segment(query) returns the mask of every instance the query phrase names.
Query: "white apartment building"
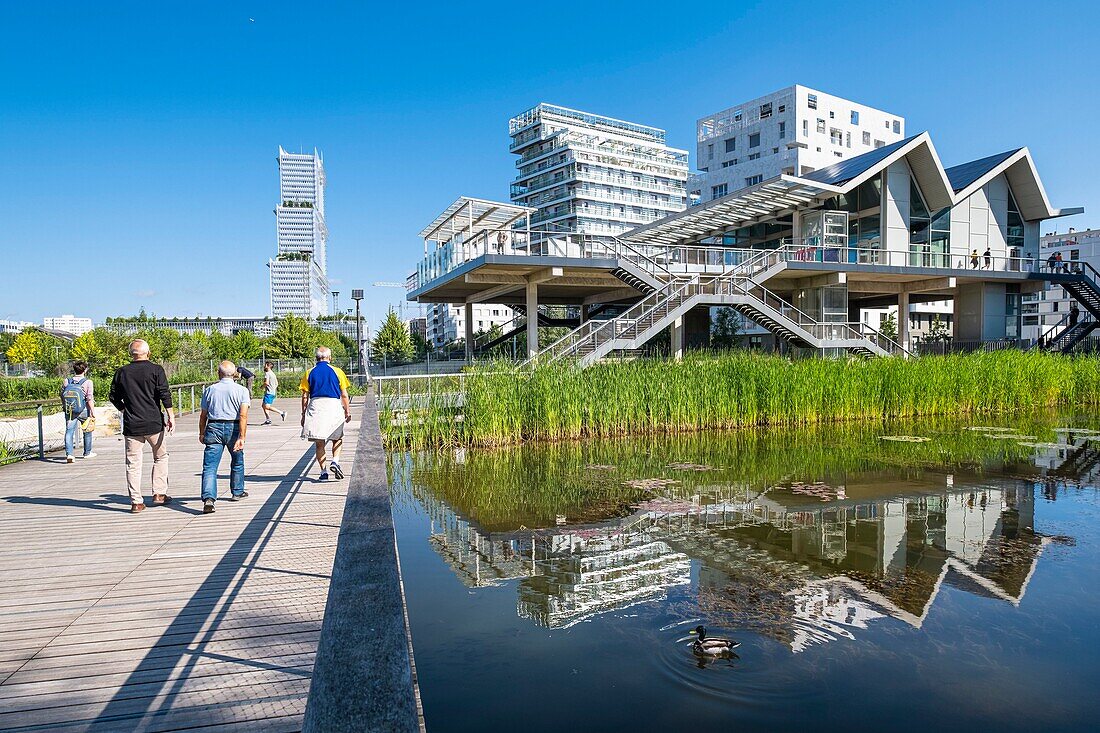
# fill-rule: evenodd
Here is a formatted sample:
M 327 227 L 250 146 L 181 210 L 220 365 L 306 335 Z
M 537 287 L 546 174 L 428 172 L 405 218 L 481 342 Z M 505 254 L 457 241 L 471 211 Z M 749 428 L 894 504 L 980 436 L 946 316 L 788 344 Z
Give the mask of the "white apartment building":
M 310 154 L 288 153 L 280 147 L 278 154 L 280 186 L 280 201 L 275 210 L 277 229 L 277 252 L 275 258 L 268 261 L 271 315 L 275 317 L 291 314 L 307 318 L 328 315 L 327 244 L 328 234 L 324 214 L 325 210 L 324 193 L 326 182 L 323 160 L 316 150 Z
M 1039 259 L 1044 267 L 1050 257 L 1061 254 L 1064 266 L 1071 271 L 1087 264 L 1100 270 L 1100 229 L 1078 230 L 1071 228 L 1065 233 L 1049 233 L 1040 238 Z M 1058 324 L 1068 313 L 1073 300 L 1061 286 L 1052 285 L 1048 290 L 1027 297 L 1022 304 L 1022 338 L 1035 340 Z
M 79 336 L 93 329 L 92 318 L 83 318 L 77 317 L 71 314 L 67 314 L 56 317 L 47 317 L 43 319 L 43 329 L 61 331 Z
M 692 176 L 688 185 L 691 203 L 709 201 L 782 174 L 800 176 L 899 141 L 905 138 L 905 119 L 900 116 L 799 85 L 794 85 L 697 120 L 697 153 L 696 166 L 700 173 Z
M 22 321 L 16 321 L 0 319 L 0 334 L 17 334 L 21 332 L 26 328 L 35 326 L 34 322 Z
M 517 175 L 511 188 L 511 201 L 536 210 L 529 223 L 534 231 L 571 232 L 607 237 L 685 209 L 688 151 L 671 148 L 665 142 L 665 130 L 543 103 L 509 120 L 510 151 L 518 156 Z
M 432 304 L 429 308 L 425 324 L 427 341 L 437 347 L 465 338 L 466 318 L 464 307 L 447 304 Z M 473 313 L 472 328 L 473 333 L 488 332 L 495 324 L 504 327 L 516 316 L 511 308 L 498 304 L 475 304 L 472 308 Z

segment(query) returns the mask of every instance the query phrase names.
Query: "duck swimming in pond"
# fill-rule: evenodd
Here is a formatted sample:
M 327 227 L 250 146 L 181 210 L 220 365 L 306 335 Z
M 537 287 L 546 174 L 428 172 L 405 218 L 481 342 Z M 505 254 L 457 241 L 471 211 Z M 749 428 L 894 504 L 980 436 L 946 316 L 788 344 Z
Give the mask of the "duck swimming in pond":
M 697 637 L 692 645 L 692 651 L 698 655 L 710 657 L 718 657 L 731 654 L 733 649 L 740 646 L 739 642 L 727 639 L 707 636 L 705 627 L 701 625 L 689 632 Z

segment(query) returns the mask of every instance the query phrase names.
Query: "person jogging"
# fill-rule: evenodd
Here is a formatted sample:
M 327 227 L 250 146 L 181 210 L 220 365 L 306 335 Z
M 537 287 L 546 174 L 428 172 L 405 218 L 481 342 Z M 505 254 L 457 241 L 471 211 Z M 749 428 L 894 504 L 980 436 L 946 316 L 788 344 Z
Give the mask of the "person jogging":
M 303 376 L 299 386 L 302 396 L 302 438 L 312 441 L 315 447 L 316 459 L 321 471 L 320 481 L 329 479 L 329 468 L 337 479 L 345 478 L 340 462 L 340 457 L 345 423 L 351 420 L 350 404 L 347 390 L 350 383 L 344 372 L 330 364 L 331 350 L 323 346 L 316 349 L 316 365 Z M 326 443 L 332 443 L 332 461 L 328 462 L 326 456 Z
M 269 416 L 273 413 L 279 415 L 284 422 L 287 413 L 274 407 L 279 382 L 271 362 L 264 363 L 264 394 L 262 404 L 265 420 L 262 424 L 267 425 L 273 424 Z

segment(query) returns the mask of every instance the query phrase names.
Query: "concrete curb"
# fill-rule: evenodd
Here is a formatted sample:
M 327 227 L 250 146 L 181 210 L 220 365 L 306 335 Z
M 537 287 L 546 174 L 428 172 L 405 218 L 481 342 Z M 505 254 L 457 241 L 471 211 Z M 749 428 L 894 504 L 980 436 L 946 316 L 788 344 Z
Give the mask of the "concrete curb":
M 303 728 L 306 733 L 332 733 L 368 731 L 409 732 L 424 731 L 397 552 L 390 497 L 375 396 L 372 389 L 366 393 L 356 452 L 337 547 Z

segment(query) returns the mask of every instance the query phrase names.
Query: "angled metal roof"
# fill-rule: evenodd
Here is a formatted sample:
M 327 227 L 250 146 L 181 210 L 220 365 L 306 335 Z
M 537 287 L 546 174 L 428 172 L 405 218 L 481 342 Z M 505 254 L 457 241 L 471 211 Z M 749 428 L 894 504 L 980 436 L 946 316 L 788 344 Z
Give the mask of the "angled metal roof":
M 925 134 L 921 133 L 895 143 L 878 148 L 864 154 L 840 161 L 833 165 L 813 171 L 800 177 L 805 180 L 818 182 L 830 185 L 841 185 L 876 167 L 887 158 Z
M 839 191 L 835 187 L 811 182 L 791 176 L 783 175 L 691 208 L 621 234 L 619 238 L 629 242 L 671 244 L 688 243 L 715 236 L 755 221 L 778 215 L 784 211 L 805 206 L 821 195 L 831 195 Z
M 462 232 L 469 238 L 483 231 L 502 229 L 536 211 L 536 209 L 513 204 L 467 197 L 460 197 L 421 231 L 419 236 L 424 240 L 448 241 L 456 234 Z
M 968 187 L 975 181 L 988 173 L 1011 156 L 1024 149 L 1018 148 L 965 163 L 945 169 L 946 174 L 954 192 L 959 192 Z

